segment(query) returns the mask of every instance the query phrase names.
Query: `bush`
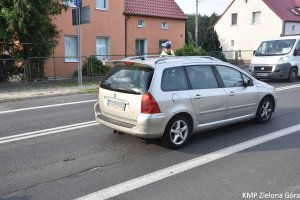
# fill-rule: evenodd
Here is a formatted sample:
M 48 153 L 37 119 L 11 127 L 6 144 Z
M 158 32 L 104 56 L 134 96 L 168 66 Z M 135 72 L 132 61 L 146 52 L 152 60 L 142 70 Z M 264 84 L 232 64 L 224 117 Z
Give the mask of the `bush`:
M 5 82 L 11 80 L 12 80 L 17 76 L 24 72 L 23 67 L 20 67 L 16 66 L 15 61 L 14 59 L 5 58 L 0 56 L 0 82 Z M 23 77 L 23 74 L 20 80 L 21 81 Z
M 206 53 L 203 49 L 199 48 L 195 48 L 193 45 L 189 44 L 185 44 L 184 47 L 176 50 L 175 53 L 176 56 L 204 56 L 208 55 Z
M 89 56 L 84 63 L 83 67 L 82 68 L 82 75 L 85 76 L 91 76 L 104 75 L 112 68 L 110 67 L 102 64 L 104 63 L 96 57 L 94 56 Z M 73 73 L 73 77 L 77 77 L 78 76 L 78 72 L 77 70 Z

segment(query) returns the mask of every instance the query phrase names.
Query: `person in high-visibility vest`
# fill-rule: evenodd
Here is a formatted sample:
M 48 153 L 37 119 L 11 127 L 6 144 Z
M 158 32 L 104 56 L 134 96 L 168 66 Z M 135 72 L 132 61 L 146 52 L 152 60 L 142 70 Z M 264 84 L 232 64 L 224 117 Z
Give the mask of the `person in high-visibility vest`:
M 172 44 L 172 41 L 168 41 L 162 44 L 163 49 L 160 55 L 161 57 L 166 56 L 175 56 L 175 54 L 171 48 Z

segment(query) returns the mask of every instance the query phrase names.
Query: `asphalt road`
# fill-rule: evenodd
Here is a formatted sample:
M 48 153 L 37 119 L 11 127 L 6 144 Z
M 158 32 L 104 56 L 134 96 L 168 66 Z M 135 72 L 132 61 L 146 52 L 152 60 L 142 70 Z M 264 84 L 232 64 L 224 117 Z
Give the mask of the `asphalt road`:
M 266 124 L 257 124 L 252 121 L 242 123 L 196 134 L 191 137 L 188 145 L 181 149 L 174 151 L 161 146 L 159 140 L 145 140 L 121 134 L 113 134 L 111 129 L 101 126 L 94 122 L 93 104 L 96 98 L 96 94 L 86 94 L 44 98 L 2 103 L 0 105 L 0 199 L 8 200 L 39 199 L 44 200 L 51 199 L 73 199 L 81 197 L 85 199 L 92 199 L 94 194 L 98 195 L 104 191 L 115 199 L 186 199 L 229 199 L 300 199 L 300 130 L 289 128 L 300 124 L 300 91 L 299 82 L 293 83 L 274 81 L 267 82 L 282 90 L 278 91 L 279 103 L 276 111 L 271 121 Z M 239 149 L 245 142 L 272 134 L 278 130 L 290 131 L 290 134 L 244 149 Z M 195 159 L 206 162 L 191 167 Z M 227 154 L 228 148 L 233 146 L 236 152 Z M 281 88 L 295 84 L 295 88 Z M 178 169 L 183 169 L 181 173 L 177 173 Z M 209 163 L 209 155 L 213 158 Z

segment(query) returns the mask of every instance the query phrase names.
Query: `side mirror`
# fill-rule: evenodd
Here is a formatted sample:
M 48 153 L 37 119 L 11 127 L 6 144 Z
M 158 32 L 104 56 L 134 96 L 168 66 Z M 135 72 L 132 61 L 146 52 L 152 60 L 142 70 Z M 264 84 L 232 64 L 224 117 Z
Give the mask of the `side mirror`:
M 254 51 L 253 52 L 253 57 L 256 53 L 256 50 Z
M 300 56 L 300 48 L 296 48 L 294 52 L 294 56 Z
M 253 82 L 250 78 L 245 84 L 246 87 L 253 86 Z

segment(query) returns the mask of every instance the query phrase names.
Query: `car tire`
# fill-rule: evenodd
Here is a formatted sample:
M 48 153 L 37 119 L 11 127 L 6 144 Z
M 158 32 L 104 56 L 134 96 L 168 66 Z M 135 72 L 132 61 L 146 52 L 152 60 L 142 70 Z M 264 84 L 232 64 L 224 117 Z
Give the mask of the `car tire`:
M 271 118 L 274 110 L 274 104 L 273 100 L 269 97 L 266 97 L 262 99 L 258 107 L 256 114 L 255 120 L 260 123 L 264 123 L 268 122 Z
M 188 118 L 182 115 L 178 116 L 176 116 L 169 121 L 167 125 L 163 136 L 161 139 L 163 145 L 169 147 L 167 148 L 177 149 L 183 147 L 186 143 L 188 139 L 190 133 L 192 129 L 191 123 L 189 122 Z
M 288 80 L 289 82 L 293 82 L 297 81 L 298 77 L 298 70 L 296 68 L 292 68 L 289 73 Z

